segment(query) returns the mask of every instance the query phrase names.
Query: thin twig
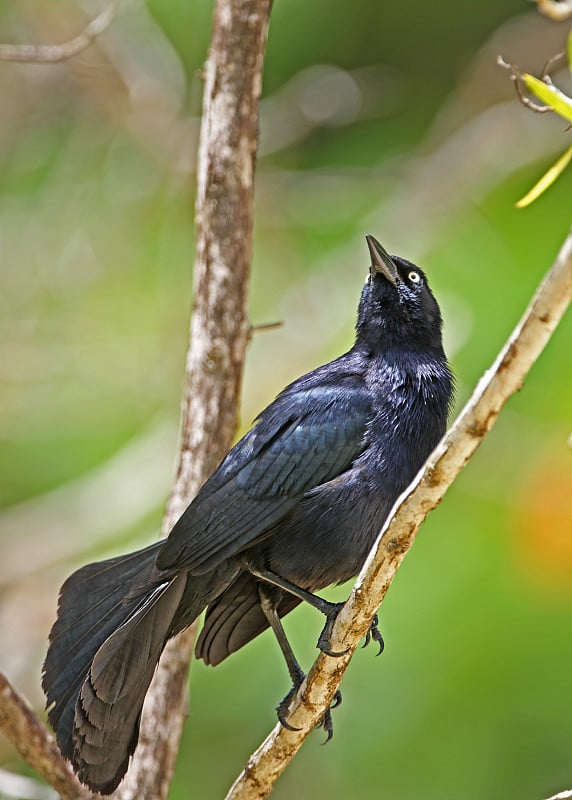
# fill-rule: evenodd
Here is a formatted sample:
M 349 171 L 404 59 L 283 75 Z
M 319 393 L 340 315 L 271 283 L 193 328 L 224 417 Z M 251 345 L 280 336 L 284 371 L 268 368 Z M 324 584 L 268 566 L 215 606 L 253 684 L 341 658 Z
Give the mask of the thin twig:
M 518 68 L 514 65 L 505 61 L 500 54 L 497 57 L 497 64 L 503 68 L 511 72 L 511 79 L 514 84 L 517 96 L 522 105 L 537 113 L 545 113 L 554 111 L 553 107 L 538 104 L 524 94 L 522 86 L 522 76 Z M 547 75 L 543 73 L 544 80 L 548 82 Z
M 256 325 L 251 325 L 249 329 L 249 338 L 252 338 L 253 335 L 260 332 L 265 332 L 279 329 L 279 328 L 283 327 L 284 323 L 283 321 L 274 321 L 276 322 L 258 324 Z
M 77 36 L 63 43 L 55 45 L 36 44 L 0 44 L 0 61 L 46 64 L 59 63 L 68 60 L 86 50 L 94 41 L 100 35 L 110 26 L 117 9 L 120 0 L 108 0 L 101 11 Z
M 318 722 L 331 702 L 360 639 L 367 633 L 373 617 L 427 514 L 440 502 L 446 491 L 493 425 L 501 409 L 510 396 L 520 389 L 527 373 L 543 349 L 572 299 L 572 233 L 567 238 L 554 264 L 537 291 L 527 310 L 491 368 L 485 373 L 459 417 L 408 489 L 398 500 L 364 566 L 350 597 L 337 618 L 330 640 L 332 650 L 346 653 L 338 658 L 319 655 L 291 706 L 291 712 L 287 720 L 296 731 L 278 725 L 252 756 L 228 793 L 226 800 L 250 800 L 268 797 L 275 782 Z
M 561 50 L 548 58 L 544 65 L 541 73 L 539 78 L 543 79 L 547 79 L 552 86 L 552 82 L 550 76 L 551 71 L 558 67 L 562 61 L 564 61 L 567 55 L 566 50 Z

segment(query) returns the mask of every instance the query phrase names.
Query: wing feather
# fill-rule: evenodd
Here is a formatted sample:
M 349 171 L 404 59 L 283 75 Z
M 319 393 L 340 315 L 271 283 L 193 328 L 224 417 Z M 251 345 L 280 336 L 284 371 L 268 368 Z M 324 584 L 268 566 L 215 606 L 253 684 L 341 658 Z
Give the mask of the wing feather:
M 341 380 L 334 385 L 311 387 L 298 391 L 287 390 L 261 414 L 252 430 L 233 448 L 175 525 L 158 556 L 157 565 L 160 569 L 186 569 L 195 574 L 206 572 L 266 535 L 295 508 L 306 492 L 342 473 L 364 449 L 367 426 L 371 413 L 368 395 L 362 382 L 355 380 Z

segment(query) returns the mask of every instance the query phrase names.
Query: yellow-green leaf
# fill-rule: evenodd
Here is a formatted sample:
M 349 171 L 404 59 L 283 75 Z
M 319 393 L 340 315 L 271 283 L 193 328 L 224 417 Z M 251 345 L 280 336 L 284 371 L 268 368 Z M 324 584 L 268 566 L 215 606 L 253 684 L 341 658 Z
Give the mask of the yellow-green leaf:
M 555 87 L 547 84 L 535 77 L 525 72 L 522 76 L 529 90 L 535 94 L 540 100 L 570 122 L 572 122 L 572 99 Z
M 542 177 L 528 193 L 516 203 L 516 207 L 521 208 L 526 207 L 539 197 L 544 191 L 552 185 L 557 178 L 563 171 L 572 159 L 572 144 L 557 161 Z

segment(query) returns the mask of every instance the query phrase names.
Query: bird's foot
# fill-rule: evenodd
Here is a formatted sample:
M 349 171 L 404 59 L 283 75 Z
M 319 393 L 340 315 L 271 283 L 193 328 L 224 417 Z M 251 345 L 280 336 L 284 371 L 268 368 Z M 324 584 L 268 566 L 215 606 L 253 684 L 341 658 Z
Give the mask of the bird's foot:
M 363 647 L 368 646 L 372 640 L 378 644 L 379 648 L 377 655 L 379 656 L 383 651 L 385 646 L 383 638 L 378 626 L 379 622 L 377 613 L 373 618 L 369 629 L 366 634 L 365 640 Z
M 326 607 L 320 609 L 326 615 L 326 623 L 317 643 L 317 647 L 325 654 L 332 657 L 339 657 L 347 653 L 349 648 L 342 651 L 333 651 L 331 646 L 330 639 L 334 623 L 340 610 L 344 603 L 328 603 Z
M 331 711 L 340 705 L 342 701 L 342 696 L 340 690 L 337 690 L 330 705 L 326 710 L 321 720 L 316 725 L 317 728 L 322 727 L 326 733 L 326 740 L 321 744 L 326 744 L 333 738 L 333 724 Z
M 293 684 L 291 689 L 276 708 L 278 719 L 282 726 L 288 730 L 296 731 L 300 729 L 289 724 L 286 720 L 286 718 L 290 711 L 289 705 L 297 693 L 305 678 L 305 674 L 296 661 L 294 661 L 288 666 Z
M 291 689 L 278 705 L 276 709 L 278 719 L 281 725 L 288 730 L 293 731 L 297 731 L 301 729 L 291 725 L 286 719 L 286 718 L 290 711 L 290 704 L 299 689 L 299 685 L 293 685 Z
M 289 731 L 297 731 L 301 729 L 291 725 L 286 718 L 290 711 L 290 704 L 297 693 L 305 677 L 303 672 L 298 677 L 302 679 L 296 681 L 290 690 L 277 707 L 277 714 L 280 724 Z M 342 697 L 341 692 L 337 690 L 330 705 L 319 722 L 316 724 L 316 728 L 322 727 L 326 733 L 327 737 L 324 744 L 330 741 L 333 735 L 333 724 L 331 711 L 342 703 Z

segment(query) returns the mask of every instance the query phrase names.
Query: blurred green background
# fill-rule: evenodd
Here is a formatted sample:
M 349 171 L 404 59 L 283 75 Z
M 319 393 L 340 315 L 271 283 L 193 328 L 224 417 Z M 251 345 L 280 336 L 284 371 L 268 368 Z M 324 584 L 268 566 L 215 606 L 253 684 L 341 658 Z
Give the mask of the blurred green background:
M 124 1 L 112 28 L 85 54 L 58 66 L 0 64 L 1 460 L 0 666 L 41 710 L 40 667 L 61 581 L 80 563 L 145 544 L 156 536 L 173 469 L 192 286 L 194 173 L 202 86 L 198 75 L 208 46 L 212 4 L 206 0 Z M 571 171 L 531 208 L 517 212 L 513 205 L 570 142 L 563 120 L 527 112 L 517 102 L 508 76 L 495 65 L 497 53 L 531 72 L 562 47 L 569 27 L 542 19 L 527 0 L 411 0 L 406 4 L 361 0 L 276 0 L 271 24 L 262 107 L 251 312 L 253 325 L 283 320 L 280 330 L 256 334 L 249 351 L 243 393 L 242 430 L 290 379 L 349 348 L 359 292 L 367 269 L 366 232 L 426 269 L 444 311 L 447 347 L 458 379 L 458 409 L 517 321 L 571 225 Z M 540 799 L 572 785 L 572 495 L 570 437 L 572 321 L 569 314 L 492 432 L 425 526 L 380 611 L 387 651 L 379 659 L 359 650 L 343 683 L 344 704 L 335 712 L 335 738 L 322 749 L 323 732 L 314 733 L 276 786 L 275 798 L 431 800 Z M 273 636 L 266 634 L 213 671 L 195 662 L 191 672 L 191 708 L 171 797 L 220 798 L 275 721 L 274 707 L 290 686 Z M 0 2 L 0 41 L 60 42 L 74 35 L 102 5 L 59 0 Z M 286 625 L 303 663 L 311 664 L 322 622 L 312 610 L 298 609 Z M 7 743 L 0 739 L 0 768 L 27 772 Z M 348 586 L 329 593 L 343 599 Z

